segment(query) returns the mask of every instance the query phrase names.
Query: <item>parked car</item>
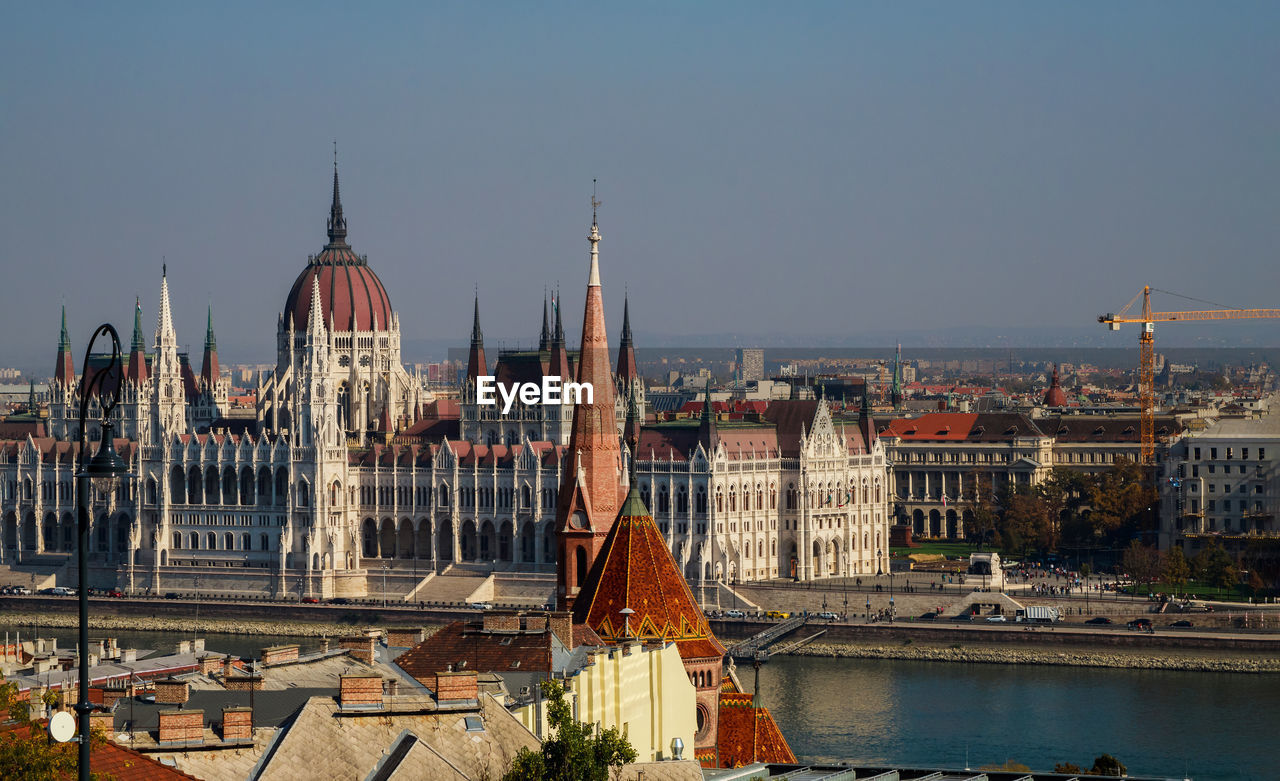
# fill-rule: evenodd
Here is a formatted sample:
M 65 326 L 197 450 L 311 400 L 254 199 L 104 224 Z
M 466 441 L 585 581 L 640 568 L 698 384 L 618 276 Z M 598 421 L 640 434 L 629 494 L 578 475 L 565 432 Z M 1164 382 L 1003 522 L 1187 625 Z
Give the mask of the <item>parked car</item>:
M 919 616 L 919 620 L 936 620 L 939 614 L 935 611 L 929 611 Z
M 1152 623 L 1150 619 L 1146 618 L 1138 618 L 1128 622 L 1126 626 L 1131 630 L 1148 630 L 1152 629 Z
M 818 618 L 822 619 L 831 620 L 838 620 L 840 616 L 836 613 L 829 611 L 825 611 L 818 614 Z
M 124 594 L 121 590 L 117 589 L 111 589 L 106 592 L 106 596 L 114 598 L 123 598 Z
M 337 605 L 346 605 L 350 604 L 350 599 L 343 597 L 336 597 L 328 601 L 332 604 Z
M 967 613 L 963 613 L 950 618 L 951 621 L 960 622 L 973 622 L 974 618 L 973 614 Z
M 31 590 L 24 586 L 15 586 L 12 594 L 19 595 L 31 595 Z
M 1088 625 L 1110 625 L 1114 622 L 1109 618 L 1102 616 L 1098 616 L 1087 620 L 1084 623 Z
M 56 586 L 46 590 L 50 595 L 59 596 L 69 596 L 73 595 L 72 589 L 60 586 Z
M 474 602 L 476 603 L 471 603 L 469 607 L 476 610 L 489 610 L 493 608 L 493 606 L 491 603 L 483 602 Z
M 777 620 L 781 620 L 789 618 L 791 614 L 785 611 L 771 610 L 766 612 L 766 618 Z M 737 611 L 740 615 L 737 617 L 744 617 L 745 615 L 741 611 Z
M 745 618 L 745 612 L 737 609 L 724 610 L 724 615 L 729 618 Z M 769 611 L 773 613 L 777 611 Z M 771 614 L 770 617 L 774 617 Z
M 165 599 L 179 599 L 180 595 L 176 592 L 167 592 L 164 596 Z
M 1185 628 L 1189 628 L 1194 626 L 1193 622 L 1186 620 L 1178 620 L 1168 625 L 1171 627 Z
M 1006 623 L 1008 619 L 1003 615 L 993 615 L 986 617 L 985 621 L 992 623 Z
M 318 604 L 319 602 L 318 598 L 308 596 L 301 599 L 301 603 L 306 604 Z

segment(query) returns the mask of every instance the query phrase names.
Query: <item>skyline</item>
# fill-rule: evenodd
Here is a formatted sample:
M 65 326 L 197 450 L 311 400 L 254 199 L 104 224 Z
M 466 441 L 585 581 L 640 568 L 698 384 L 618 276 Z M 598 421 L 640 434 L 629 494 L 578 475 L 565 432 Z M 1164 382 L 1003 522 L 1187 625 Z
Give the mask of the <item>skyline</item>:
M 390 288 L 406 339 L 463 343 L 469 334 L 471 289 L 479 285 L 485 336 L 532 339 L 541 315 L 537 287 L 558 285 L 571 304 L 585 279 L 591 179 L 599 178 L 602 272 L 610 334 L 617 334 L 626 289 L 638 339 L 687 334 L 850 334 L 888 344 L 915 331 L 1081 329 L 1108 346 L 1132 346 L 1136 330 L 1108 334 L 1093 318 L 1118 309 L 1145 283 L 1235 307 L 1268 306 L 1278 273 L 1266 254 L 1277 245 L 1280 103 L 1267 78 L 1279 69 L 1280 10 L 1268 4 L 1135 4 L 1083 9 L 980 5 L 897 8 L 816 4 L 782 10 L 763 5 L 665 6 L 642 17 L 611 9 L 382 6 L 365 16 L 333 6 L 232 7 L 230 15 L 144 5 L 63 15 L 43 8 L 16 9 L 0 61 L 11 74 L 0 156 L 9 183 L 0 198 L 10 296 L 0 364 L 44 364 L 56 343 L 59 303 L 65 299 L 77 353 L 93 324 L 107 320 L 127 334 L 135 294 L 141 296 L 150 340 L 162 263 L 168 262 L 179 339 L 198 350 L 210 300 L 221 353 L 232 363 L 266 360 L 288 286 L 323 243 L 335 136 L 351 242 Z M 1192 338 L 1193 326 L 1157 330 L 1157 348 Z M 580 317 L 575 305 L 564 313 L 572 334 Z

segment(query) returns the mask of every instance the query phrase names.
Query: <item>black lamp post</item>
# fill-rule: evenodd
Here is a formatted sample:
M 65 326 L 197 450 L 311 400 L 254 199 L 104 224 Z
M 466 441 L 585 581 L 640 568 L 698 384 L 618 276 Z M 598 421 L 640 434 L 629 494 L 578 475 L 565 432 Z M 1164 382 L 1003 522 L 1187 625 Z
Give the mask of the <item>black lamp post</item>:
M 123 378 L 123 365 L 118 334 L 110 324 L 103 324 L 96 329 L 89 341 L 80 386 L 81 394 L 79 416 L 79 455 L 81 467 L 76 476 L 78 524 L 79 677 L 79 696 L 75 708 L 78 715 L 79 764 L 78 777 L 83 781 L 90 779 L 90 714 L 93 708 L 88 699 L 89 680 L 87 563 L 91 520 L 89 501 L 90 483 L 100 492 L 109 494 L 118 479 L 127 474 L 127 466 L 114 449 L 111 414 L 118 402 Z M 90 399 L 96 395 L 102 416 L 100 445 L 92 459 L 86 459 L 87 449 L 86 421 Z M 94 342 L 103 334 L 110 337 L 112 345 L 111 362 L 89 378 L 89 360 Z

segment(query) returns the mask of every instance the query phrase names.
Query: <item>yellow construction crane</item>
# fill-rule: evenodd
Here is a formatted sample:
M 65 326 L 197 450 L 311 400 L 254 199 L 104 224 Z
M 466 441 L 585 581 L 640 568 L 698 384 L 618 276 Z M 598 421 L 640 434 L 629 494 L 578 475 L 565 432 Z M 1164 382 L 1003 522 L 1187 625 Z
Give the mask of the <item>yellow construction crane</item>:
M 1141 323 L 1139 382 L 1140 410 L 1141 460 L 1144 465 L 1153 465 L 1155 448 L 1154 435 L 1154 322 L 1233 320 L 1255 318 L 1280 318 L 1280 309 L 1226 309 L 1166 312 L 1152 312 L 1150 300 L 1151 286 L 1146 286 L 1117 313 L 1098 316 L 1098 321 L 1107 325 L 1112 331 L 1118 331 L 1122 323 Z M 1141 296 L 1143 301 L 1141 317 L 1125 317 L 1126 313 Z

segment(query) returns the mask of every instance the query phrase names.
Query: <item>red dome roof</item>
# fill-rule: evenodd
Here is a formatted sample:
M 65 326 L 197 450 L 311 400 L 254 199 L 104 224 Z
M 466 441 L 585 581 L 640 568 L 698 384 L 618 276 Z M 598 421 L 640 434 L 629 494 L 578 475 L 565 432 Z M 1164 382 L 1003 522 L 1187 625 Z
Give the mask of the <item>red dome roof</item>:
M 388 294 L 380 280 L 368 265 L 354 256 L 350 249 L 326 249 L 297 278 L 288 296 L 285 307 L 285 319 L 292 317 L 295 329 L 305 328 L 309 317 L 314 279 L 318 280 L 321 299 L 321 311 L 326 329 L 332 325 L 338 331 L 386 331 L 390 326 L 392 312 Z
M 286 323 L 291 319 L 296 329 L 305 328 L 309 318 L 314 280 L 318 281 L 324 325 L 339 331 L 384 331 L 389 329 L 392 316 L 390 301 L 384 286 L 362 257 L 356 255 L 346 241 L 346 225 L 339 194 L 338 174 L 335 165 L 331 211 L 328 223 L 328 243 L 320 254 L 310 259 L 307 267 L 295 281 L 287 298 L 284 311 Z

